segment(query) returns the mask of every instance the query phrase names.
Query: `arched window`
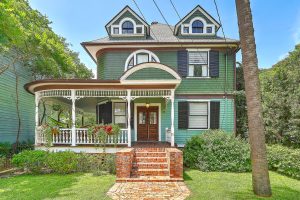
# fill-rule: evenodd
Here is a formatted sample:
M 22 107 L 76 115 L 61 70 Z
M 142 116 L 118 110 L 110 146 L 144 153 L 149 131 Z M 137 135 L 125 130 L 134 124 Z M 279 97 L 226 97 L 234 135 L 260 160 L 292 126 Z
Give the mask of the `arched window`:
M 125 71 L 130 68 L 138 64 L 149 62 L 160 62 L 158 58 L 153 52 L 146 50 L 138 50 L 129 55 L 126 61 L 125 66 Z
M 129 21 L 125 21 L 122 25 L 122 34 L 133 34 L 134 32 L 134 27 L 133 23 Z
M 199 20 L 195 20 L 192 24 L 192 33 L 203 33 L 203 27 L 204 27 L 203 23 Z

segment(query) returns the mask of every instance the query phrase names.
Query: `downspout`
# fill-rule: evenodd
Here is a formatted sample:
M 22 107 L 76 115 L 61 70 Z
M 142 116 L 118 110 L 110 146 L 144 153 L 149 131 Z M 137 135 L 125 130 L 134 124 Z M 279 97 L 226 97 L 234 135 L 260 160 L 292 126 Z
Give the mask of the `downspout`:
M 227 79 L 228 73 L 227 75 L 228 67 L 228 50 L 226 50 L 225 59 L 225 87 L 224 85 L 225 99 L 224 111 L 225 119 L 225 126 L 227 126 L 227 109 L 226 111 L 227 103 Z

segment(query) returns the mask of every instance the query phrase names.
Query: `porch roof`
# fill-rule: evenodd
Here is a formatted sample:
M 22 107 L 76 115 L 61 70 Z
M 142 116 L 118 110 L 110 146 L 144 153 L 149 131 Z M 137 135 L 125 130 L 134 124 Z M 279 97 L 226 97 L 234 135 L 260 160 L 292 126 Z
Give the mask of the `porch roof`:
M 64 90 L 68 89 L 87 90 L 95 90 L 99 89 L 106 90 L 115 90 L 138 89 L 175 89 L 178 83 L 172 80 L 168 81 L 162 81 L 144 82 L 146 83 L 138 82 L 129 82 L 123 83 L 119 80 L 108 80 L 86 79 L 46 79 L 42 80 L 39 80 L 28 83 L 23 86 L 29 93 L 33 94 L 36 92 L 46 90 Z

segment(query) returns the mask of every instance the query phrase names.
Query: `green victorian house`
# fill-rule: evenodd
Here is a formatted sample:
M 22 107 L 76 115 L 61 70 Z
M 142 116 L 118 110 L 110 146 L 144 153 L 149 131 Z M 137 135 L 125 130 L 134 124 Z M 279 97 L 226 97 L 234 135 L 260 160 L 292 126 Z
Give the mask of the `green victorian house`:
M 83 151 L 93 153 L 102 151 L 94 145 L 99 142 L 88 133 L 86 115 L 93 116 L 97 124 L 117 124 L 122 128 L 117 140 L 117 145 L 110 146 L 106 151 L 117 152 L 120 148 L 129 147 L 142 143 L 146 144 L 153 143 L 182 147 L 191 137 L 209 129 L 222 129 L 228 132 L 234 132 L 236 124 L 235 113 L 235 102 L 233 93 L 235 89 L 235 61 L 236 53 L 239 49 L 239 41 L 217 36 L 220 25 L 213 17 L 200 6 L 197 6 L 174 26 L 155 22 L 149 24 L 127 5 L 105 25 L 108 36 L 91 41 L 82 43 L 83 48 L 97 64 L 97 79 L 85 80 L 70 79 L 66 80 L 41 80 L 32 82 L 25 85 L 26 90 L 35 95 L 35 112 L 36 122 L 35 147 L 43 149 L 46 141 L 45 137 L 40 130 L 42 110 L 40 101 L 47 98 L 54 102 L 60 102 L 70 109 L 71 126 L 62 128 L 58 133 L 53 134 L 53 144 L 50 148 L 55 151 L 64 150 Z M 107 143 L 114 144 L 114 140 L 108 136 Z

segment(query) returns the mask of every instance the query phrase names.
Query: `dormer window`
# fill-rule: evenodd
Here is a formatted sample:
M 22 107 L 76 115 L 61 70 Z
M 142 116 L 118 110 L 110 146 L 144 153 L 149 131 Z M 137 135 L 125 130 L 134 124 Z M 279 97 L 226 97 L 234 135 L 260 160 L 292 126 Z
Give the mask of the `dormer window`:
M 158 58 L 153 52 L 146 50 L 138 50 L 129 55 L 125 63 L 125 71 L 130 68 L 138 64 L 150 62 L 160 62 Z
M 133 23 L 129 21 L 125 21 L 122 25 L 122 34 L 133 34 L 134 32 L 134 27 Z
M 199 20 L 195 20 L 192 24 L 192 33 L 203 33 L 203 27 L 204 27 L 203 23 Z

